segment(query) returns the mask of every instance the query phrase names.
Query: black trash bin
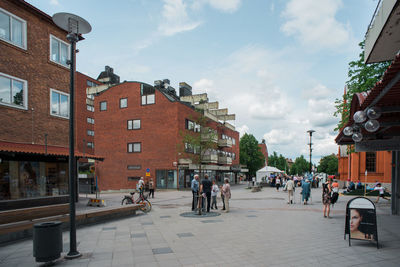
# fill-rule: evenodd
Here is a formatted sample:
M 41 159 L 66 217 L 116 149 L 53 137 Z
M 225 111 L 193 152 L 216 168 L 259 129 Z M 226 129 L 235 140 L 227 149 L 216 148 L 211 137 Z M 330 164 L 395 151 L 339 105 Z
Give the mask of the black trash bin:
M 58 221 L 54 221 L 48 222 L 34 224 L 33 235 L 33 255 L 36 259 L 37 262 L 48 262 L 53 261 L 59 258 L 63 248 L 62 237 L 62 231 L 61 226 L 62 222 Z

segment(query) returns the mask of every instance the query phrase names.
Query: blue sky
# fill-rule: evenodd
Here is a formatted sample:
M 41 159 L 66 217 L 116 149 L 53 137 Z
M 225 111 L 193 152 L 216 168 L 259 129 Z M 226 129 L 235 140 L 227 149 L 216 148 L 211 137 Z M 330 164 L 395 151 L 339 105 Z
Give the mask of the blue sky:
M 246 132 L 254 135 L 258 140 L 265 139 L 270 153 L 274 151 L 294 159 L 302 154 L 308 158 L 308 129 L 314 129 L 313 141 L 314 145 L 313 162 L 318 163 L 319 157 L 338 152 L 334 139 L 336 134 L 333 130 L 338 120 L 333 116 L 335 98 L 341 97 L 347 76 L 348 62 L 357 59 L 360 52 L 358 43 L 362 41 L 378 1 L 374 0 L 205 0 L 124 0 L 116 1 L 94 0 L 27 0 L 33 5 L 50 15 L 59 12 L 74 13 L 86 19 L 92 26 L 92 32 L 84 36 L 86 40 L 78 43 L 77 70 L 95 78 L 108 64 L 124 80 L 145 82 L 151 84 L 156 80 L 169 78 L 172 86 L 178 89 L 178 83 L 184 81 L 193 86 L 193 93 L 208 93 L 210 101 L 219 101 L 219 108 L 228 108 L 229 112 L 236 114 L 236 121 L 232 122 L 241 134 Z

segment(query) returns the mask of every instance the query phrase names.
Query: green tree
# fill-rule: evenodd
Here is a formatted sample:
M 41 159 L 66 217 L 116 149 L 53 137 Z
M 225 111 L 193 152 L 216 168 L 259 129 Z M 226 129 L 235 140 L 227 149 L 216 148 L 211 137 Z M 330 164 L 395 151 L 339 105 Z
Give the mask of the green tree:
M 338 159 L 334 154 L 323 157 L 321 160 L 320 160 L 318 168 L 318 172 L 323 172 L 331 175 L 335 175 L 338 171 Z
M 302 156 L 296 158 L 295 161 L 290 169 L 290 174 L 293 175 L 301 175 L 309 171 L 309 162 L 305 159 L 303 155 L 300 155 Z
M 254 176 L 256 173 L 256 171 L 263 167 L 263 166 L 265 162 L 265 158 L 260 149 L 258 146 L 258 142 L 254 136 L 246 133 L 246 134 L 241 137 L 240 140 L 240 164 L 242 164 L 246 165 L 249 170 L 249 173 L 250 177 Z
M 351 61 L 349 64 L 348 76 L 349 80 L 346 82 L 347 88 L 346 94 L 342 97 L 335 100 L 336 111 L 334 112 L 334 116 L 341 118 L 335 129 L 336 130 L 340 130 L 347 123 L 349 119 L 350 107 L 352 98 L 355 93 L 364 92 L 372 89 L 375 84 L 379 81 L 391 62 L 390 61 L 379 63 L 368 64 L 368 65 L 364 63 L 364 41 L 358 44 L 361 48 L 361 52 L 357 61 Z
M 274 151 L 268 158 L 268 165 L 271 166 L 272 166 L 284 171 L 289 169 L 288 166 L 287 161 L 286 163 L 286 159 L 281 153 L 278 157 L 277 152 Z

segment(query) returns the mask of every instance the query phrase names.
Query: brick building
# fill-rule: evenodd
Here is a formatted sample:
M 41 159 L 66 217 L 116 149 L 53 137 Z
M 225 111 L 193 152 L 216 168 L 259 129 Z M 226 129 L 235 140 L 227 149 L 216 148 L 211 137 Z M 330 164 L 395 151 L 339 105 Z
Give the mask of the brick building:
M 233 181 L 237 181 L 237 174 L 241 171 L 239 163 L 239 133 L 226 120 L 234 119 L 234 115 L 227 115 L 227 109 L 218 109 L 218 102 L 209 103 L 206 94 L 198 95 L 192 95 L 190 86 L 185 83 L 180 83 L 180 98 L 176 94 L 175 89 L 169 86 L 169 80 L 155 81 L 155 86 L 139 82 L 125 82 L 110 86 L 106 89 L 102 87 L 89 88 L 95 95 L 95 152 L 105 157 L 104 162 L 96 162 L 96 173 L 98 177 L 100 190 L 115 190 L 134 189 L 140 177 L 144 177 L 147 183 L 151 177 L 156 182 L 157 188 L 185 188 L 189 186 L 194 173 L 198 171 L 199 165 L 192 161 L 190 154 L 195 153 L 195 148 L 183 143 L 183 134 L 205 135 L 204 131 L 216 133 L 215 143 L 217 148 L 209 152 L 203 159 L 202 169 L 212 177 L 216 177 L 220 183 L 224 177 L 228 177 Z M 208 119 L 207 126 L 202 129 L 195 122 L 201 112 Z
M 264 156 L 265 158 L 265 162 L 263 167 L 268 166 L 268 153 L 267 146 L 265 140 L 266 139 L 262 139 L 262 140 L 261 144 L 258 144 L 258 146 L 260 149 L 260 150 Z
M 6 209 L 64 202 L 68 202 L 68 161 L 69 101 L 70 73 L 68 63 L 70 46 L 66 38 L 67 32 L 61 29 L 54 24 L 51 17 L 23 0 L 0 1 L 0 153 L 0 209 Z M 77 150 L 76 155 L 81 158 L 82 154 Z M 76 99 L 82 96 L 76 93 Z

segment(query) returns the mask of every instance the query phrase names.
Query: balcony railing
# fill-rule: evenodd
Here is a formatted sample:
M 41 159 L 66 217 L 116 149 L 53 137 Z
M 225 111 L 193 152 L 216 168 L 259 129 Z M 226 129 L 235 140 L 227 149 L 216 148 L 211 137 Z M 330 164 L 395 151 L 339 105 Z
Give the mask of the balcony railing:
M 202 159 L 202 163 L 218 163 L 218 155 L 210 154 L 212 155 L 204 155 Z
M 218 137 L 215 133 L 211 132 L 205 132 L 201 133 L 201 141 L 204 142 L 209 142 L 207 141 L 218 143 Z
M 218 142 L 218 146 L 221 147 L 232 147 L 232 140 L 224 139 L 219 139 Z
M 232 164 L 232 158 L 227 156 L 218 156 L 218 164 Z

